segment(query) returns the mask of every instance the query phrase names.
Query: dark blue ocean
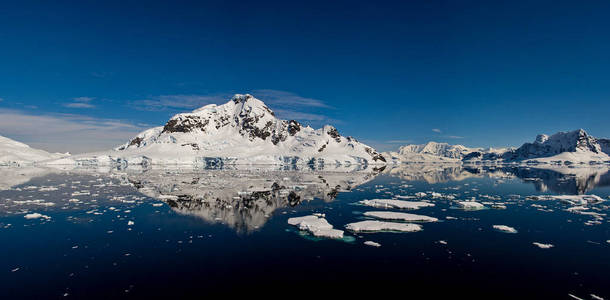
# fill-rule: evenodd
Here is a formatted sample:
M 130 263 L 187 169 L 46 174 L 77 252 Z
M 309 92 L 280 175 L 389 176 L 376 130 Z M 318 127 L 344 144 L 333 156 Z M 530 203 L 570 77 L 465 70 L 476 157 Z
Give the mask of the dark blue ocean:
M 287 297 L 304 293 L 322 293 L 327 289 L 356 293 L 372 292 L 379 293 L 398 292 L 401 298 L 569 299 L 573 296 L 585 299 L 610 298 L 610 228 L 607 216 L 610 198 L 610 175 L 607 168 L 552 168 L 472 167 L 433 165 L 407 165 L 394 168 L 307 168 L 303 169 L 263 167 L 208 169 L 84 169 L 0 168 L 0 299 L 100 298 L 205 298 L 212 295 L 230 296 L 239 291 Z M 419 223 L 424 230 L 416 232 L 351 232 L 345 228 L 346 224 L 372 219 L 363 215 L 367 211 L 403 212 L 438 218 L 437 222 Z M 288 224 L 288 218 L 314 214 L 322 214 L 334 228 L 344 230 L 344 239 L 319 238 Z M 435 206 L 409 210 L 363 206 L 358 202 L 367 199 L 388 199 L 429 202 Z M 578 203 L 538 195 L 595 195 L 604 200 Z M 462 209 L 459 201 L 476 201 L 485 207 L 478 210 Z M 505 225 L 516 229 L 516 234 L 494 229 L 492 225 Z M 365 240 L 380 243 L 380 248 L 364 245 Z M 547 249 L 536 246 L 534 242 L 553 245 Z

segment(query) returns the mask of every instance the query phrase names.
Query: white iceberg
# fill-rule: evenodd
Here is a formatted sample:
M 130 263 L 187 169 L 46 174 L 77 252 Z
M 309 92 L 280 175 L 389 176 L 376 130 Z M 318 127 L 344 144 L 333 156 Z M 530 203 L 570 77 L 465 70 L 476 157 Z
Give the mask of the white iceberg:
M 501 231 L 507 233 L 517 233 L 518 231 L 514 228 L 509 226 L 503 225 L 493 225 L 493 228 L 499 231 Z
M 537 242 L 533 242 L 532 244 L 540 248 L 544 249 L 548 249 L 554 247 L 554 245 L 552 244 L 541 243 Z
M 411 209 L 418 209 L 424 207 L 432 207 L 435 205 L 432 203 L 420 201 L 409 201 L 390 199 L 373 199 L 369 200 L 363 200 L 358 203 L 367 206 L 383 208 Z
M 412 214 L 408 213 L 395 212 L 379 211 L 370 211 L 364 213 L 365 216 L 372 217 L 380 219 L 393 220 L 399 220 L 411 222 L 435 222 L 439 220 L 436 218 L 423 215 Z
M 478 202 L 474 201 L 460 201 L 456 202 L 459 207 L 465 210 L 480 210 L 485 208 L 486 207 L 482 204 Z
M 289 218 L 288 220 L 288 224 L 298 227 L 300 230 L 307 231 L 317 237 L 323 237 L 330 238 L 339 239 L 343 238 L 343 230 L 333 229 L 332 225 L 328 223 L 326 219 L 319 217 L 315 215 L 310 215 L 308 216 Z
M 382 245 L 376 242 L 370 241 L 365 241 L 364 244 L 370 246 L 375 247 L 379 247 Z
M 369 221 L 364 221 L 347 224 L 345 227 L 349 230 L 355 232 L 372 232 L 385 231 L 408 232 L 416 232 L 422 230 L 422 226 L 417 224 L 405 223 L 398 223 L 367 220 Z

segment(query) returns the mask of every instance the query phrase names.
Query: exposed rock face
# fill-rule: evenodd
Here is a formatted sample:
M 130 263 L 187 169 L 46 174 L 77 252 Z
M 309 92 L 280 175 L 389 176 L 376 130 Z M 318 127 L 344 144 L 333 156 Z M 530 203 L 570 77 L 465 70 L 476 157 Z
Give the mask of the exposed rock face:
M 598 139 L 598 142 L 600 146 L 602 152 L 606 153 L 604 154 L 610 155 L 610 139 Z

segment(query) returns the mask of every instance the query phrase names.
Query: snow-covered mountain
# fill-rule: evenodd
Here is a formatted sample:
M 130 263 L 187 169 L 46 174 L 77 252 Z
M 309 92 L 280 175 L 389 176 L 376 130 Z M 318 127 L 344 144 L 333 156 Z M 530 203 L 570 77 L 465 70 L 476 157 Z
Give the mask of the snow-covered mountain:
M 559 132 L 550 136 L 542 134 L 537 136 L 533 143 L 525 143 L 521 147 L 492 155 L 488 155 L 478 152 L 473 152 L 467 155 L 463 160 L 468 162 L 477 161 L 525 162 L 530 163 L 597 163 L 610 162 L 610 140 L 604 139 L 597 139 L 589 135 L 582 129 L 566 132 Z
M 543 134 L 537 136 L 536 140 L 532 143 L 526 143 L 514 151 L 507 152 L 501 156 L 506 161 L 534 160 L 542 162 L 563 162 L 582 163 L 610 161 L 610 157 L 602 149 L 608 151 L 606 140 L 602 140 L 601 144 L 597 139 L 589 135 L 582 129 L 568 132 L 561 132 L 548 136 Z
M 31 148 L 31 147 L 23 143 L 15 141 L 6 137 L 0 136 L 0 166 L 15 166 L 32 164 L 32 163 L 59 158 L 67 154 L 50 153 L 43 150 Z
M 470 148 L 460 145 L 451 145 L 446 143 L 428 142 L 429 143 L 416 145 L 417 144 L 407 145 L 400 147 L 398 152 L 385 152 L 386 160 L 405 162 L 458 162 L 467 154 L 474 151 L 478 151 L 481 149 L 474 148 Z
M 228 103 L 221 105 L 211 104 L 187 113 L 176 114 L 165 125 L 149 129 L 139 134 L 127 143 L 111 151 L 80 155 L 54 162 L 56 164 L 74 163 L 81 164 L 95 164 L 99 165 L 116 163 L 141 164 L 263 164 L 384 164 L 385 158 L 373 148 L 359 142 L 354 138 L 341 136 L 335 127 L 327 125 L 320 129 L 314 129 L 293 120 L 287 121 L 276 118 L 274 113 L 261 101 L 248 94 L 237 94 Z

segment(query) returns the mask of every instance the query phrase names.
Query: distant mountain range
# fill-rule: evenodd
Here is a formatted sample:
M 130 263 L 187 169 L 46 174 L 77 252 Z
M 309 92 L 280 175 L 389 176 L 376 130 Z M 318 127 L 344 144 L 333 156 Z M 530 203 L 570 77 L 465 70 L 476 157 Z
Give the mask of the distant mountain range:
M 31 148 L 26 145 L 0 136 L 0 165 L 19 165 L 36 163 L 58 165 L 150 165 L 185 164 L 209 166 L 266 164 L 264 165 L 380 165 L 389 163 L 442 162 L 479 164 L 484 163 L 548 163 L 552 164 L 597 163 L 610 163 L 610 139 L 596 139 L 581 129 L 569 132 L 560 132 L 550 136 L 539 134 L 533 143 L 525 143 L 520 148 L 486 149 L 432 142 L 420 145 L 404 145 L 396 152 L 379 153 L 371 147 L 359 142 L 355 138 L 342 136 L 335 127 L 327 125 L 317 130 L 293 120 L 281 120 L 261 101 L 248 94 L 237 94 L 228 102 L 222 105 L 211 104 L 190 112 L 175 115 L 163 125 L 143 131 L 125 144 L 111 150 L 77 155 L 57 154 Z
M 451 145 L 444 143 L 431 142 L 421 145 L 408 145 L 400 147 L 399 152 L 387 152 L 383 153 L 387 161 L 396 162 L 447 162 L 480 163 L 548 163 L 552 164 L 595 163 L 610 163 L 610 139 L 598 139 L 588 135 L 586 131 L 580 129 L 574 131 L 557 133 L 550 136 L 542 134 L 537 136 L 533 143 L 526 143 L 518 148 L 485 149 L 481 148 L 470 148 L 460 145 Z

